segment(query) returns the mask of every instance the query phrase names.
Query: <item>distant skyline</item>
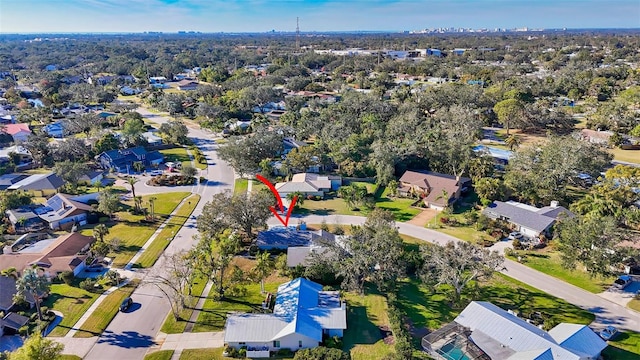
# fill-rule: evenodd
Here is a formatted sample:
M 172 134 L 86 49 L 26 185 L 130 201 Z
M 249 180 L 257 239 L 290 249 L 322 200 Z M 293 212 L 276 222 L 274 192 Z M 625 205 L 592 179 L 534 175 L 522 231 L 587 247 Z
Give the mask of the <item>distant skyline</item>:
M 0 33 L 144 32 L 149 31 L 167 32 L 188 31 L 211 32 L 241 32 L 296 31 L 296 17 L 300 18 L 300 32 L 325 31 L 406 31 L 445 27 L 466 28 L 608 28 L 640 28 L 640 0 L 374 0 L 148 0 L 0 0 Z

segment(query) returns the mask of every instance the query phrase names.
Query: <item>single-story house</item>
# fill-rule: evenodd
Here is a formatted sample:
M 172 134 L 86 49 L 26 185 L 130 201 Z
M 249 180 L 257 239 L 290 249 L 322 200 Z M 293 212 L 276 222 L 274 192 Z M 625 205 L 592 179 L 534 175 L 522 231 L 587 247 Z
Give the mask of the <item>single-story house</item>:
M 113 170 L 119 172 L 124 172 L 133 171 L 133 163 L 138 162 L 142 162 L 145 166 L 160 165 L 164 159 L 163 155 L 157 151 L 148 152 L 142 147 L 133 147 L 135 148 L 109 150 L 98 155 L 96 158 L 103 169 L 108 170 Z
M 14 123 L 10 124 L 6 124 L 2 130 L 4 132 L 12 136 L 14 142 L 26 141 L 32 133 L 28 125 L 24 123 Z
M 10 209 L 6 210 L 7 216 L 10 222 L 14 227 L 15 231 L 19 233 L 38 231 L 44 230 L 47 226 L 46 222 L 42 219 L 34 212 L 32 208 L 28 207 L 20 207 L 22 208 Z
M 303 141 L 297 140 L 291 137 L 285 137 L 283 140 L 283 155 L 284 155 L 288 154 L 291 150 L 300 148 L 308 145 L 307 143 Z
M 74 224 L 79 223 L 81 224 L 87 220 L 88 213 L 94 211 L 91 206 L 78 200 L 70 195 L 59 193 L 48 199 L 44 206 L 35 207 L 32 211 L 48 224 L 49 228 L 53 230 L 69 230 Z
M 343 331 L 347 328 L 346 315 L 346 304 L 341 301 L 338 291 L 322 291 L 322 285 L 302 278 L 298 278 L 279 286 L 272 314 L 233 314 L 227 318 L 224 335 L 224 341 L 228 346 L 238 349 L 247 348 L 247 357 L 256 358 L 269 357 L 269 352 L 284 349 L 296 350 L 317 347 L 323 341 L 323 337 L 343 336 Z
M 28 177 L 29 175 L 17 173 L 12 173 L 10 174 L 5 174 L 0 176 L 0 190 L 5 190 L 12 185 Z
M 152 84 L 163 84 L 168 81 L 166 77 L 162 76 L 157 76 L 155 77 L 150 77 L 149 79 L 149 83 Z
M 526 238 L 536 238 L 542 235 L 548 236 L 552 226 L 560 216 L 574 217 L 575 215 L 567 209 L 559 205 L 557 201 L 552 201 L 550 206 L 539 208 L 513 201 L 501 202 L 503 201 L 495 201 L 481 211 L 484 215 L 492 219 L 500 219 L 508 222 L 513 226 L 513 230 L 521 232 Z
M 325 257 L 334 254 L 334 244 L 344 249 L 345 248 L 344 243 L 345 235 L 337 235 L 320 229 L 317 233 L 320 237 L 314 237 L 310 245 L 304 246 L 291 246 L 287 248 L 287 267 L 295 267 L 299 265 L 306 267 L 313 256 L 321 256 Z
M 6 276 L 0 275 L 0 311 L 5 313 L 10 312 L 14 305 L 14 296 L 17 292 L 16 283 L 16 279 L 11 276 Z M 25 299 L 31 306 L 35 305 L 35 301 L 30 294 L 26 294 Z
M 72 233 L 53 239 L 40 240 L 34 243 L 19 241 L 28 236 L 26 235 L 19 239 L 10 246 L 6 246 L 3 250 L 4 254 L 0 255 L 0 269 L 6 269 L 12 267 L 16 268 L 21 273 L 25 268 L 35 265 L 44 270 L 45 274 L 49 277 L 53 277 L 62 272 L 67 271 L 72 271 L 76 276 L 85 268 L 85 261 L 88 256 L 87 252 L 95 239 L 93 237 L 85 236 L 79 233 Z
M 138 88 L 133 88 L 129 86 L 124 86 L 120 88 L 120 93 L 126 96 L 139 94 L 142 91 Z
M 48 124 L 42 128 L 44 132 L 48 134 L 50 136 L 56 138 L 63 138 L 64 136 L 64 132 L 63 123 L 61 122 L 56 122 L 54 123 Z
M 290 247 L 311 246 L 315 240 L 321 236 L 316 233 L 308 230 L 302 230 L 292 226 L 287 227 L 279 226 L 275 226 L 265 231 L 260 231 L 258 234 L 256 243 L 259 249 L 263 250 L 280 249 L 286 249 Z
M 196 81 L 188 80 L 182 80 L 177 83 L 178 90 L 182 90 L 187 91 L 191 90 L 195 90 L 199 85 L 200 84 Z
M 36 196 L 47 197 L 55 194 L 64 186 L 65 182 L 53 172 L 48 173 L 32 175 L 14 184 L 7 188 L 9 190 L 30 192 Z
M 610 138 L 614 133 L 610 131 L 602 131 L 587 129 L 581 129 L 579 134 L 582 139 L 583 140 L 591 143 L 596 144 L 608 145 Z
M 330 175 L 321 175 L 314 173 L 299 173 L 293 175 L 291 181 L 287 182 L 278 183 L 274 186 L 283 200 L 289 194 L 299 192 L 306 196 L 310 195 L 324 197 L 325 193 L 337 190 L 342 184 L 342 179 L 340 176 Z
M 414 194 L 423 197 L 426 205 L 431 208 L 442 210 L 448 205 L 456 202 L 459 198 L 463 189 L 470 187 L 472 179 L 427 171 L 411 171 L 407 170 L 399 180 L 399 186 L 398 191 L 401 196 L 407 196 Z M 448 198 L 444 198 L 445 192 Z
M 104 178 L 104 175 L 102 171 L 91 170 L 81 176 L 78 180 L 78 183 L 88 184 L 89 185 L 93 185 L 100 184 Z
M 497 168 L 502 168 L 502 169 L 506 166 L 513 155 L 513 152 L 511 151 L 483 145 L 478 145 L 473 148 L 474 152 L 482 154 L 486 154 L 492 158 Z
M 550 360 L 554 359 L 573 360 L 596 360 L 608 344 L 586 325 L 563 323 L 556 326 L 548 332 L 509 312 L 489 302 L 473 301 L 455 318 L 454 322 L 424 337 L 422 341 L 423 348 L 433 355 L 438 354 L 438 350 L 446 352 L 456 348 L 464 354 L 470 350 L 462 343 L 467 342 L 476 353 L 467 358 L 484 359 L 527 360 Z M 449 341 L 440 341 L 449 335 Z
M 0 148 L 0 164 L 10 162 L 12 156 L 17 156 L 18 163 L 14 165 L 30 164 L 33 161 L 32 154 L 24 147 L 20 145 L 15 145 L 8 147 L 4 148 Z
M 7 334 L 17 334 L 20 328 L 25 325 L 29 322 L 29 318 L 25 316 L 16 313 L 10 312 L 3 317 L 5 318 L 0 319 L 0 336 Z

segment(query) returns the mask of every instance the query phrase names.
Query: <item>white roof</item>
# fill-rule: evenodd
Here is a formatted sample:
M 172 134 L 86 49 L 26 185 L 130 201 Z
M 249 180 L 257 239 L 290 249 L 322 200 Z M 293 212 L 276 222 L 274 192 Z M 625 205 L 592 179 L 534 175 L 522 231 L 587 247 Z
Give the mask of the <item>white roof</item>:
M 596 339 L 591 338 L 588 332 L 597 337 L 590 329 L 585 327 L 572 335 L 569 334 L 574 326 L 563 326 L 554 332 L 558 338 L 566 338 L 561 345 L 551 334 L 527 322 L 489 302 L 480 302 L 474 301 L 469 304 L 455 320 L 456 323 L 469 328 L 472 332 L 479 331 L 487 335 L 500 344 L 511 349 L 515 352 L 509 359 L 547 359 L 545 349 L 549 349 L 553 359 L 558 360 L 580 360 L 584 355 L 594 351 L 600 345 L 583 344 L 580 337 L 588 338 L 592 342 L 599 343 Z M 586 332 L 570 342 L 569 339 L 584 330 Z M 478 344 L 481 348 L 483 344 Z
M 584 325 L 565 323 L 561 323 L 549 331 L 549 333 L 554 339 L 554 340 L 564 348 L 569 349 L 577 353 L 583 354 L 589 357 L 596 358 L 607 345 L 607 343 L 603 340 L 592 330 L 588 326 Z
M 282 319 L 271 314 L 236 314 L 228 316 L 224 334 L 224 339 L 225 343 L 230 342 L 270 342 L 281 331 L 289 324 Z

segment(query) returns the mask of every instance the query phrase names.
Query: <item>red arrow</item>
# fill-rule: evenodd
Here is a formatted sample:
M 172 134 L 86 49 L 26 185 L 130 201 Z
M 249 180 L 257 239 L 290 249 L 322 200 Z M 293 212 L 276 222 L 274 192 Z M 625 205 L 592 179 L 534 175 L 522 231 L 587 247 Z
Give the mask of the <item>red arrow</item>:
M 297 200 L 298 196 L 294 196 L 284 219 L 278 214 L 278 212 L 274 206 L 270 206 L 270 210 L 281 223 L 286 227 L 290 218 L 293 209 Z M 275 196 L 279 206 L 280 212 L 284 212 L 284 206 L 281 198 L 278 192 L 273 184 L 267 179 L 260 175 L 256 175 L 256 178 L 267 186 Z

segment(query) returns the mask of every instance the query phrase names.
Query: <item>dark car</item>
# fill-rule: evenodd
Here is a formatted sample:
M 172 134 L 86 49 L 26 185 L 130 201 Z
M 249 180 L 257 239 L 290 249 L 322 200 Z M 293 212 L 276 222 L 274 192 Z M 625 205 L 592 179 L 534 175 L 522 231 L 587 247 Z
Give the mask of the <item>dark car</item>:
M 133 300 L 129 297 L 125 299 L 124 299 L 121 304 L 120 307 L 120 311 L 123 312 L 127 311 L 131 306 L 133 304 Z

